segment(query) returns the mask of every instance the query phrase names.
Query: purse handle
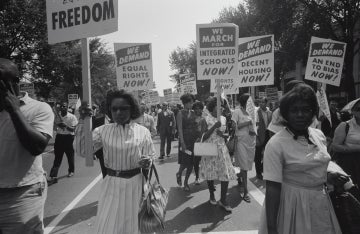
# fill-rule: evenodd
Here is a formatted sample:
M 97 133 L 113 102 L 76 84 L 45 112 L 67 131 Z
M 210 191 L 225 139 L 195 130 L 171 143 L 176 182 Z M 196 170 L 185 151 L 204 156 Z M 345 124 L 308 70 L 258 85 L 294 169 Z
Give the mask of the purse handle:
M 156 181 L 160 184 L 159 176 L 158 175 L 157 170 L 153 162 L 151 162 L 150 170 L 148 176 L 148 182 L 149 182 L 151 181 L 153 170 L 156 178 Z

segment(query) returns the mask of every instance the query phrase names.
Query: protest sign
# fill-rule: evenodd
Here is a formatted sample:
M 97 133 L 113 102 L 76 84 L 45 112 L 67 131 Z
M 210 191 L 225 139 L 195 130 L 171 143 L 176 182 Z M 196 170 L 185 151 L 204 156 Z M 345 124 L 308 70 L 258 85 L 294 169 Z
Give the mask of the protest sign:
M 266 92 L 258 92 L 258 98 L 266 98 Z
M 169 89 L 165 89 L 163 90 L 164 96 L 165 103 L 166 102 L 170 102 L 172 99 L 172 90 L 170 87 Z
M 78 101 L 78 94 L 68 94 L 68 107 L 70 108 L 74 108 L 74 110 Z
M 169 103 L 174 104 L 172 105 L 177 104 L 181 104 L 181 100 L 180 99 L 181 93 L 177 92 L 175 92 L 171 94 L 171 98 Z
M 331 126 L 332 124 L 331 119 L 331 115 L 327 99 L 324 85 L 322 85 L 320 89 L 317 90 L 316 95 L 318 101 L 319 107 L 322 112 L 329 121 Z
M 235 24 L 225 23 L 219 24 L 196 24 L 197 36 L 197 75 L 199 80 L 218 78 L 231 78 L 236 77 L 237 71 L 237 60 L 238 48 L 237 44 L 238 38 L 238 28 Z
M 336 86 L 340 86 L 342 71 L 346 48 L 346 43 L 336 41 L 328 39 L 324 39 L 315 37 L 312 37 L 305 75 L 305 79 L 311 80 Z
M 102 35 L 114 32 L 118 30 L 118 0 L 75 0 L 77 1 L 69 0 L 47 0 L 46 4 L 48 39 L 49 44 L 52 44 L 84 38 Z
M 116 59 L 116 65 L 117 85 L 119 89 L 124 89 L 130 91 L 139 90 L 143 90 L 152 89 L 154 85 L 153 81 L 152 64 L 152 57 L 151 44 L 131 43 L 114 43 Z
M 149 105 L 155 105 L 161 102 L 160 101 L 160 100 L 158 92 L 153 90 L 147 90 L 145 93 L 144 99 L 143 99 L 146 104 Z
M 23 92 L 27 92 L 29 96 L 33 98 L 35 97 L 35 93 L 34 84 L 32 83 L 28 83 L 20 82 L 19 85 L 19 91 Z
M 265 89 L 266 95 L 268 102 L 278 102 L 279 98 L 278 93 L 278 88 L 276 87 L 268 87 Z
M 178 91 L 182 94 L 188 93 L 196 95 L 197 93 L 196 81 L 196 77 L 195 73 L 191 73 L 189 74 L 181 74 L 179 75 L 180 81 L 180 91 Z
M 216 93 L 217 91 L 217 86 L 220 81 L 221 90 L 222 89 L 225 94 L 238 94 L 238 88 L 235 83 L 234 79 L 230 78 L 226 78 L 228 79 L 212 79 L 210 82 L 210 92 Z
M 239 87 L 257 86 L 266 85 L 270 85 L 274 84 L 274 35 L 266 35 L 264 36 L 251 37 L 243 38 L 239 38 L 238 59 L 238 77 L 239 77 L 236 81 Z

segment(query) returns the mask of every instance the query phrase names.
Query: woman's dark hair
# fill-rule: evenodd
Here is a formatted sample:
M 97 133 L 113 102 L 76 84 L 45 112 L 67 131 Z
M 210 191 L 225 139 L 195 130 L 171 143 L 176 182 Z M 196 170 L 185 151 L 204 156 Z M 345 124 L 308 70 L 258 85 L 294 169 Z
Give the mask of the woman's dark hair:
M 188 103 L 192 101 L 195 101 L 195 98 L 193 94 L 185 93 L 187 94 L 183 94 L 180 98 L 180 99 L 182 102 L 184 106 L 187 102 Z
M 280 101 L 280 112 L 283 118 L 287 121 L 288 121 L 288 113 L 290 108 L 295 102 L 299 101 L 303 101 L 309 104 L 312 111 L 312 115 L 313 117 L 317 115 L 319 110 L 319 108 L 316 95 L 313 89 L 308 85 L 304 83 L 305 84 L 299 84 L 297 85 L 282 97 Z
M 111 104 L 114 99 L 118 98 L 122 98 L 126 100 L 129 104 L 131 106 L 130 113 L 131 111 L 130 117 L 133 121 L 133 119 L 136 119 L 141 116 L 140 107 L 137 100 L 135 99 L 133 95 L 129 93 L 122 89 L 121 90 L 115 89 L 116 90 L 112 90 L 108 91 L 106 98 L 106 111 L 108 116 L 112 116 L 111 111 Z
M 242 94 L 242 95 L 238 97 L 238 101 L 242 107 L 246 107 L 247 100 L 249 99 L 250 95 L 251 94 L 246 93 Z
M 208 102 L 206 106 L 208 111 L 211 112 L 213 111 L 217 104 L 217 98 L 215 97 L 211 97 L 208 101 Z
M 197 101 L 193 104 L 192 108 L 193 110 L 197 108 L 198 108 L 202 110 L 203 110 L 204 106 L 202 102 L 198 101 Z

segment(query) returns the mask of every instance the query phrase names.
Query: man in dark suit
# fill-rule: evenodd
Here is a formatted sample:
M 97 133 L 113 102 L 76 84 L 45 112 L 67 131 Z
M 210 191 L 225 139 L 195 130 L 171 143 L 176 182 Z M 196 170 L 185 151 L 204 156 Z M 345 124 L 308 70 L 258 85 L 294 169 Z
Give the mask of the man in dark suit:
M 161 142 L 160 149 L 160 155 L 159 159 L 163 161 L 165 153 L 164 147 L 165 149 L 165 139 L 167 145 L 166 149 L 166 153 L 167 157 L 169 157 L 171 150 L 171 137 L 175 130 L 176 125 L 174 113 L 170 110 L 168 108 L 168 104 L 163 102 L 162 106 L 162 110 L 159 114 L 158 112 L 157 126 L 157 130 L 160 135 Z
M 263 170 L 263 162 L 262 164 L 263 156 L 263 152 L 266 144 L 270 137 L 269 132 L 267 129 L 268 126 L 271 121 L 272 116 L 272 112 L 267 108 L 267 99 L 264 97 L 259 100 L 259 107 L 256 112 L 257 118 L 257 137 L 256 141 L 255 158 L 255 164 L 256 174 L 257 178 L 262 180 L 263 178 L 262 174 Z

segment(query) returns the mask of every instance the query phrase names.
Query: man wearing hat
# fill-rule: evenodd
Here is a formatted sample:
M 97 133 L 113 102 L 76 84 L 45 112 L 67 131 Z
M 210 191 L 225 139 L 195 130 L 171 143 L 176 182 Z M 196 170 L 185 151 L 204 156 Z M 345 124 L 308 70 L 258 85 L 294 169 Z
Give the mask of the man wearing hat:
M 13 233 L 19 233 L 23 234 L 34 233 L 43 233 L 43 218 L 44 206 L 47 193 L 47 186 L 45 174 L 42 165 L 42 159 L 41 154 L 45 149 L 53 133 L 53 129 L 54 115 L 51 108 L 47 103 L 38 101 L 29 97 L 27 93 L 20 93 L 18 88 L 19 78 L 19 73 L 16 65 L 8 59 L 0 58 L 0 233 L 4 234 Z
M 160 135 L 161 142 L 160 147 L 160 155 L 159 159 L 162 160 L 164 159 L 165 151 L 165 140 L 167 145 L 166 150 L 166 154 L 168 158 L 170 156 L 171 148 L 171 139 L 172 135 L 175 131 L 175 118 L 174 113 L 170 110 L 168 108 L 168 103 L 164 102 L 162 105 L 162 110 L 158 115 L 157 126 L 157 130 Z

